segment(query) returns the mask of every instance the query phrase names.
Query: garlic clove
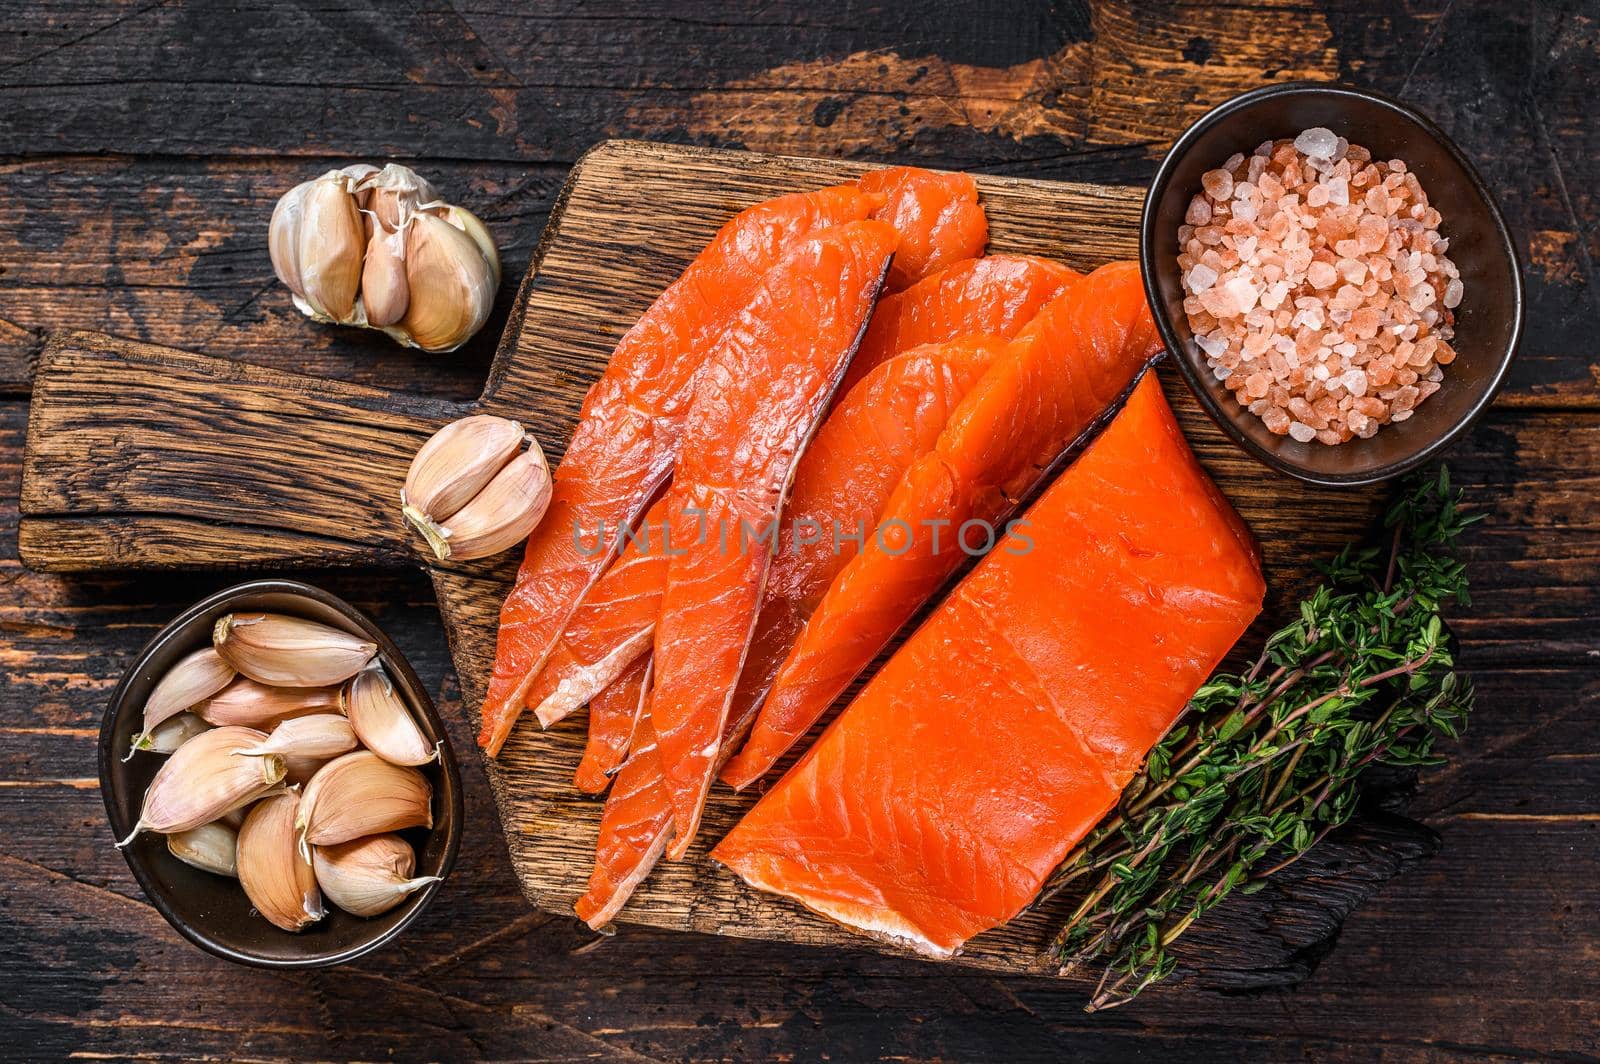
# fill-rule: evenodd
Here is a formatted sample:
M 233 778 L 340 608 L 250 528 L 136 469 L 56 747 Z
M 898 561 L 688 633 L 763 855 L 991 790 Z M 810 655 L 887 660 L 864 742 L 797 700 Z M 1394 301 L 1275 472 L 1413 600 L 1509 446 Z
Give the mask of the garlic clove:
M 215 696 L 196 705 L 193 712 L 207 723 L 218 726 L 237 725 L 269 730 L 282 721 L 296 717 L 337 710 L 339 689 L 335 686 L 304 688 L 275 687 L 260 683 L 245 676 L 240 676 Z
M 491 268 L 494 285 L 497 289 L 502 279 L 501 265 L 497 249 L 492 237 L 484 223 L 474 214 L 464 208 L 452 205 L 446 205 L 439 212 L 443 219 L 469 236 L 477 246 L 482 256 Z
M 167 836 L 167 846 L 170 853 L 179 860 L 196 868 L 226 877 L 236 877 L 237 829 L 220 820 Z
M 431 540 L 439 534 L 439 523 L 463 508 L 517 453 L 525 439 L 530 439 L 517 421 L 482 413 L 457 420 L 440 429 L 418 451 L 411 464 L 401 495 L 403 516 Z
M 404 263 L 405 238 L 403 232 L 385 230 L 381 225 L 375 227 L 368 241 L 361 281 L 361 298 L 367 324 L 378 327 L 393 325 L 404 317 L 409 301 L 409 292 Z
M 491 313 L 496 287 L 493 269 L 473 239 L 458 228 L 431 214 L 415 214 L 407 230 L 405 265 L 410 298 L 406 314 L 399 325 L 388 330 L 402 340 L 427 351 L 440 352 L 455 350 L 482 327 Z
M 242 674 L 261 683 L 279 687 L 320 687 L 344 682 L 370 660 L 378 650 L 376 644 L 328 625 L 288 615 L 264 613 L 228 614 L 217 621 L 213 631 L 213 642 L 219 654 Z
M 285 785 L 304 787 L 331 758 L 313 757 L 285 754 Z
M 304 201 L 314 182 L 306 181 L 296 186 L 280 198 L 274 208 L 269 227 L 269 254 L 276 275 L 295 295 L 303 299 L 305 295 L 299 262 L 299 244 L 304 222 Z
M 312 860 L 318 883 L 327 899 L 341 909 L 360 917 L 373 917 L 388 911 L 416 890 L 442 879 L 437 876 L 414 877 L 415 858 L 412 846 L 395 834 L 382 834 L 357 839 L 346 843 L 313 847 Z
M 315 774 L 305 789 L 296 818 L 296 827 L 303 853 L 309 858 L 309 846 L 343 843 L 366 835 L 432 825 L 432 789 L 426 777 L 414 768 L 392 765 L 370 750 L 358 750 L 331 761 Z
M 235 807 L 216 821 L 231 828 L 236 832 L 242 825 L 251 808 L 253 808 L 253 802 Z M 285 787 L 288 778 L 276 786 L 270 793 L 275 793 L 279 787 Z M 286 763 L 290 760 L 286 758 Z
M 544 515 L 549 504 L 552 489 L 550 471 L 536 440 L 501 470 L 482 491 L 443 525 L 438 543 L 429 538 L 438 559 L 472 560 L 497 554 L 525 540 Z
M 379 174 L 379 169 L 370 163 L 354 163 L 341 168 L 338 173 L 345 176 L 345 189 L 355 197 L 358 208 L 365 210 L 369 205 L 371 194 L 371 181 Z
M 324 713 L 293 718 L 278 724 L 264 741 L 238 751 L 241 756 L 262 756 L 273 754 L 326 760 L 355 749 L 358 742 L 350 721 L 339 713 Z
M 128 836 L 117 845 L 123 848 L 144 830 L 175 834 L 216 820 L 235 807 L 252 801 L 281 783 L 286 768 L 282 756 L 273 754 L 255 758 L 235 757 L 235 752 L 266 739 L 265 733 L 243 727 L 221 727 L 198 734 L 178 748 L 156 774 L 145 793 L 139 820 Z
M 413 170 L 400 164 L 390 163 L 366 179 L 360 187 L 371 191 L 370 203 L 363 205 L 372 211 L 377 220 L 391 230 L 403 228 L 409 218 L 424 205 L 434 202 L 439 198 L 432 185 Z
M 237 871 L 240 882 L 253 906 L 271 923 L 287 931 L 298 932 L 327 915 L 313 869 L 296 845 L 295 820 L 301 796 L 291 791 L 261 800 L 251 811 L 237 835 Z
M 160 754 L 170 754 L 176 751 L 184 742 L 209 729 L 210 725 L 193 713 L 185 711 L 159 724 L 146 735 L 135 737 L 130 752 L 124 760 L 129 760 L 138 750 Z
M 427 739 L 381 665 L 374 662 L 353 677 L 341 691 L 341 707 L 361 744 L 391 764 L 406 766 L 415 766 L 430 762 L 439 756 L 439 748 Z
M 348 178 L 337 171 L 315 181 L 304 196 L 297 254 L 304 299 L 318 319 L 342 323 L 352 320 L 361 275 L 365 242 L 361 215 L 355 198 L 347 188 Z
M 142 729 L 135 737 L 130 752 L 144 748 L 143 744 L 156 726 L 218 693 L 234 679 L 235 670 L 210 646 L 189 653 L 164 674 L 153 689 L 144 706 Z

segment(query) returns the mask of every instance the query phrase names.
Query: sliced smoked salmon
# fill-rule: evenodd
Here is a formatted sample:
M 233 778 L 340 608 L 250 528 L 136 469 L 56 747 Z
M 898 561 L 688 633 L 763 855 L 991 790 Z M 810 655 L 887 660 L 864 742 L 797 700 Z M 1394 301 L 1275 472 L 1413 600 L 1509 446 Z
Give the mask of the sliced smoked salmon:
M 899 237 L 891 226 L 862 220 L 806 237 L 763 278 L 755 294 L 707 354 L 697 378 L 668 497 L 669 568 L 656 627 L 651 713 L 664 782 L 672 804 L 675 831 L 669 854 L 679 857 L 693 838 L 720 748 L 720 738 L 761 605 L 780 509 L 800 455 L 815 432 L 864 331 Z
M 524 698 L 546 729 L 587 703 L 614 682 L 630 665 L 648 654 L 667 572 L 665 495 L 652 505 L 617 557 L 574 612 L 566 628 Z
M 1186 702 L 1258 613 L 1265 590 L 1250 534 L 1191 454 L 1152 374 L 1147 374 L 1114 422 L 1026 513 L 1031 549 L 1011 540 L 979 563 L 802 759 L 713 851 L 713 856 L 759 889 L 776 892 L 855 930 L 934 956 L 949 956 L 973 936 L 1017 916 L 1076 842 L 1110 809 L 1151 748 L 1181 714 Z
M 934 448 L 908 468 L 880 516 L 877 532 L 835 578 L 775 677 L 747 743 L 723 775 L 732 785 L 743 788 L 761 777 L 826 711 L 895 634 L 959 567 L 965 557 L 992 547 L 1006 518 L 1069 447 L 1115 402 L 1159 349 L 1136 263 L 1113 263 L 1072 282 L 1032 320 L 960 402 Z
M 1056 262 L 1029 256 L 995 255 L 955 263 L 898 293 L 884 297 L 874 313 L 872 322 L 842 386 L 851 389 L 866 373 L 889 358 L 917 346 L 973 335 L 1013 336 L 1078 274 Z
M 863 191 L 884 196 L 886 203 L 871 216 L 892 225 L 900 235 L 900 243 L 886 283 L 888 292 L 897 292 L 955 262 L 981 256 L 988 238 L 986 213 L 978 201 L 976 181 L 968 174 L 932 171 L 902 166 L 870 171 L 857 182 Z
M 492 755 L 498 753 L 522 709 L 526 691 L 576 608 L 616 552 L 615 527 L 635 521 L 670 475 L 700 360 L 752 296 L 764 275 L 809 233 L 867 217 L 882 201 L 851 185 L 780 197 L 738 213 L 621 339 L 605 371 L 586 396 L 575 433 L 556 472 L 551 502 L 544 518 L 529 540 L 518 577 L 501 611 L 495 666 L 483 707 L 480 743 Z M 583 540 L 599 529 L 599 542 Z
M 576 788 L 587 793 L 598 794 L 604 792 L 612 776 L 621 766 L 634 739 L 650 680 L 650 658 L 646 656 L 631 663 L 614 682 L 589 700 L 589 725 L 586 746 L 574 778 Z
M 722 761 L 744 736 L 779 664 L 833 576 L 853 556 L 854 540 L 842 533 L 836 543 L 830 531 L 835 521 L 845 530 L 872 525 L 903 469 L 933 446 L 950 413 L 1006 343 L 996 338 L 972 338 L 918 348 L 889 360 L 872 371 L 832 411 L 799 461 L 782 525 L 779 551 L 773 561 L 756 629 L 722 735 Z M 647 748 L 641 730 L 604 811 L 590 888 L 577 911 L 597 929 L 610 920 L 658 858 L 672 829 L 672 807 L 662 782 L 652 729 Z

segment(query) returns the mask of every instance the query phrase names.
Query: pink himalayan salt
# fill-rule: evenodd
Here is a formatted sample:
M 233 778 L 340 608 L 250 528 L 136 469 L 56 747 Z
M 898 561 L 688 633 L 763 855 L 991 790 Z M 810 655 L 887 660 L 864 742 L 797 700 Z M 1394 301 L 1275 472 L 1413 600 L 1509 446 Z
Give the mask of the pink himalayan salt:
M 1454 312 L 1464 296 L 1462 281 L 1437 230 L 1440 219 L 1415 176 L 1400 161 L 1374 162 L 1368 150 L 1318 128 L 1291 140 L 1265 142 L 1251 156 L 1235 155 L 1201 177 L 1202 193 L 1193 198 L 1179 233 L 1187 317 L 1214 375 L 1274 433 L 1330 445 L 1375 434 L 1382 425 L 1407 419 L 1416 406 L 1438 390 L 1443 367 L 1453 361 Z

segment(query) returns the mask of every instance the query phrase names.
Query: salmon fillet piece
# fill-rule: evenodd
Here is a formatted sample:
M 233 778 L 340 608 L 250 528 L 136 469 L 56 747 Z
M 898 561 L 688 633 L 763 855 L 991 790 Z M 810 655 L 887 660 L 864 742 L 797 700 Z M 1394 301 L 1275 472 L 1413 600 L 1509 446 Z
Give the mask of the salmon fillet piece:
M 631 538 L 573 613 L 567 627 L 524 697 L 546 729 L 584 705 L 618 679 L 628 667 L 649 653 L 667 570 L 665 495 L 651 506 Z
M 517 579 L 501 610 L 495 666 L 482 710 L 481 744 L 491 756 L 497 754 L 522 710 L 526 691 L 576 608 L 618 549 L 604 533 L 636 520 L 670 475 L 701 358 L 753 295 L 763 276 L 809 233 L 863 218 L 883 204 L 852 184 L 777 198 L 737 214 L 620 340 L 604 373 L 586 396 L 575 433 L 555 473 L 550 508 L 528 541 Z M 601 541 L 585 549 L 577 530 L 602 529 Z
M 668 855 L 679 857 L 693 839 L 720 748 L 720 738 L 754 629 L 771 560 L 779 513 L 799 456 L 815 432 L 864 331 L 899 237 L 891 226 L 861 220 L 806 238 L 763 278 L 755 294 L 705 358 L 684 427 L 682 447 L 667 499 L 670 542 L 668 573 L 656 627 L 651 715 L 665 786 L 672 803 L 675 833 Z
M 760 778 L 823 714 L 917 610 L 945 584 L 968 555 L 992 547 L 1000 526 L 1070 447 L 1113 405 L 1159 348 L 1136 263 L 1112 263 L 1072 283 L 1030 322 L 963 399 L 933 448 L 906 471 L 878 521 L 879 532 L 840 572 L 814 611 L 772 683 L 746 745 L 727 767 L 723 779 L 741 789 Z
M 957 262 L 899 292 L 882 299 L 842 387 L 845 395 L 864 375 L 889 358 L 921 345 L 975 335 L 1012 337 L 1078 274 L 1066 267 L 1046 259 L 1014 255 L 994 255 Z
M 955 262 L 980 256 L 988 240 L 987 216 L 979 203 L 976 181 L 968 174 L 930 171 L 913 167 L 900 166 L 872 171 L 861 177 L 857 185 L 865 192 L 884 196 L 886 205 L 874 212 L 872 218 L 891 224 L 900 235 L 900 244 L 886 282 L 886 291 L 897 292 Z
M 650 656 L 634 660 L 609 686 L 589 700 L 589 727 L 585 749 L 574 777 L 575 786 L 582 792 L 594 794 L 603 793 L 622 764 L 634 740 L 650 681 Z
M 971 937 L 1017 916 L 1080 838 L 1111 808 L 1148 753 L 1259 611 L 1265 589 L 1250 534 L 1191 454 L 1152 374 L 1148 373 L 1114 421 L 1027 513 L 1031 550 L 1012 540 L 979 563 L 801 760 L 713 851 L 713 856 L 759 889 L 778 893 L 854 930 L 936 957 L 949 957 Z
M 745 734 L 779 664 L 834 575 L 854 553 L 854 541 L 841 537 L 837 551 L 831 535 L 831 521 L 848 530 L 862 524 L 870 528 L 905 467 L 933 446 L 950 413 L 1007 343 L 999 338 L 979 337 L 916 348 L 877 367 L 833 409 L 799 462 L 782 524 L 779 552 L 773 561 L 758 622 L 722 735 L 722 761 Z M 578 913 L 598 929 L 611 919 L 659 857 L 672 827 L 672 806 L 663 785 L 653 743 L 641 753 L 642 727 L 602 817 L 594 872 Z M 822 531 L 815 540 L 804 533 L 807 520 Z

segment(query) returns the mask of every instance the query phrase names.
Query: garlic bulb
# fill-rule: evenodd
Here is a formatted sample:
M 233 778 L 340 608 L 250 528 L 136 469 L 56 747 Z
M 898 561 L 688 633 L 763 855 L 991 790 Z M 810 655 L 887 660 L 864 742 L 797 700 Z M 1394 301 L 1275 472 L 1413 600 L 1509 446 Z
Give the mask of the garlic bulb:
M 179 747 L 157 773 L 145 793 L 139 820 L 128 836 L 117 845 L 125 846 L 144 830 L 175 834 L 218 819 L 233 809 L 265 794 L 281 783 L 285 770 L 283 758 L 275 753 L 256 758 L 234 756 L 241 750 L 265 739 L 265 734 L 250 728 L 221 727 L 201 733 Z
M 473 415 L 444 426 L 420 448 L 413 460 L 401 496 L 403 516 L 423 535 L 438 560 L 468 560 L 492 556 L 524 540 L 545 514 L 552 492 L 551 474 L 541 448 L 515 421 L 488 415 Z M 529 446 L 518 452 L 524 438 Z
M 438 876 L 413 877 L 415 858 L 412 846 L 394 833 L 364 837 L 345 843 L 313 847 L 312 860 L 317 880 L 325 896 L 339 908 L 358 916 L 373 917 L 387 911 L 418 889 L 441 880 Z
M 216 622 L 212 639 L 218 653 L 242 674 L 261 683 L 279 687 L 320 687 L 344 682 L 376 654 L 377 645 L 340 629 L 299 617 L 266 613 L 227 614 Z
M 181 861 L 202 870 L 229 877 L 237 877 L 236 864 L 237 829 L 220 819 L 183 832 L 171 834 L 167 838 L 168 851 Z
M 284 720 L 306 715 L 337 710 L 339 690 L 336 686 L 301 688 L 272 687 L 241 675 L 219 693 L 195 706 L 193 713 L 205 722 L 215 726 L 237 725 L 268 730 Z
M 431 785 L 417 769 L 392 765 L 369 750 L 357 750 L 328 763 L 313 776 L 301 799 L 295 823 L 303 853 L 309 858 L 309 846 L 335 844 L 377 833 L 432 826 Z
M 185 656 L 161 677 L 151 692 L 144 707 L 142 729 L 134 738 L 129 756 L 136 750 L 149 748 L 148 743 L 154 729 L 169 719 L 218 693 L 233 680 L 236 671 L 211 647 L 204 647 Z
M 340 704 L 356 737 L 370 750 L 392 764 L 406 766 L 417 766 L 431 761 L 439 756 L 439 748 L 428 741 L 380 664 L 373 663 L 354 676 L 341 691 Z
M 295 306 L 314 320 L 381 329 L 403 344 L 429 351 L 453 351 L 480 329 L 489 316 L 502 275 L 498 254 L 487 228 L 468 210 L 441 201 L 431 185 L 407 167 L 391 163 L 381 170 L 363 164 L 329 172 L 286 192 L 275 208 L 269 230 L 269 249 L 276 274 L 291 291 Z
M 263 917 L 282 929 L 296 933 L 327 915 L 313 869 L 296 845 L 295 822 L 300 795 L 290 791 L 263 799 L 253 808 L 238 832 L 236 863 L 238 878 L 252 904 Z

